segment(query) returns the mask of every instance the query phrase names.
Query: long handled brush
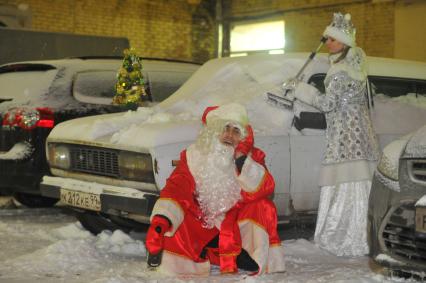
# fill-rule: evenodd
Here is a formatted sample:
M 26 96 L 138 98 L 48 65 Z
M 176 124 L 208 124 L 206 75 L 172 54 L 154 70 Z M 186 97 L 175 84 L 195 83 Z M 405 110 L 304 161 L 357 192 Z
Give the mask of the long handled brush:
M 293 108 L 293 104 L 294 98 L 286 96 L 290 90 L 291 89 L 286 89 L 284 94 L 283 95 L 279 94 L 275 94 L 271 92 L 267 92 L 266 94 L 267 94 L 268 101 L 272 104 L 282 108 L 291 109 Z M 327 38 L 323 36 L 320 41 L 320 43 L 316 50 L 311 53 L 307 60 L 298 72 L 295 77 L 296 80 L 300 80 L 301 77 L 304 71 L 309 64 L 314 58 L 321 48 L 327 39 Z

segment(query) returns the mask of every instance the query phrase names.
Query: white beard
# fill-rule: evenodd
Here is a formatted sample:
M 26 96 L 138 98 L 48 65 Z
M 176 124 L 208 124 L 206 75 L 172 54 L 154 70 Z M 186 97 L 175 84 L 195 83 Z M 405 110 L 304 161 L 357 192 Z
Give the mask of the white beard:
M 225 215 L 241 198 L 241 190 L 236 177 L 234 160 L 233 155 L 234 151 L 233 147 L 222 144 L 219 140 L 217 130 L 204 128 L 196 142 L 187 148 L 187 155 L 188 165 L 196 183 L 196 198 L 200 206 L 202 212 L 203 226 L 207 228 L 211 228 L 215 226 L 220 228 L 220 224 L 223 220 Z

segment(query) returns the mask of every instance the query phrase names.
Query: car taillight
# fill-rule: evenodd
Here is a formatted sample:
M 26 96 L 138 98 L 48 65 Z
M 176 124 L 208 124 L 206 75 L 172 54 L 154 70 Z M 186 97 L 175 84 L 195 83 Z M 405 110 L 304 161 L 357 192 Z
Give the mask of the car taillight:
M 38 127 L 43 128 L 53 128 L 54 124 L 54 114 L 51 108 L 43 107 L 45 108 L 38 108 L 34 109 L 28 108 L 13 108 L 8 110 L 3 117 L 3 122 L 1 123 L 5 126 L 16 126 L 26 130 L 30 130 Z

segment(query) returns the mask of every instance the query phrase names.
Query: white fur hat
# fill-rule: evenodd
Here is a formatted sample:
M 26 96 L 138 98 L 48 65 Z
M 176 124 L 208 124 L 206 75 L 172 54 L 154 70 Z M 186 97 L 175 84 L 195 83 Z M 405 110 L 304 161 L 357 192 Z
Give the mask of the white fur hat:
M 327 26 L 323 34 L 326 37 L 331 37 L 348 46 L 352 47 L 356 46 L 355 38 L 356 30 L 351 21 L 351 14 L 345 14 L 344 16 L 340 13 L 334 13 L 333 20 L 331 24 Z
M 247 126 L 249 122 L 247 112 L 244 106 L 240 104 L 236 103 L 231 103 L 223 105 L 216 107 L 210 107 L 205 110 L 204 114 L 202 119 L 204 123 L 208 124 L 212 121 L 218 119 L 226 121 L 232 123 L 240 124 L 243 128 Z

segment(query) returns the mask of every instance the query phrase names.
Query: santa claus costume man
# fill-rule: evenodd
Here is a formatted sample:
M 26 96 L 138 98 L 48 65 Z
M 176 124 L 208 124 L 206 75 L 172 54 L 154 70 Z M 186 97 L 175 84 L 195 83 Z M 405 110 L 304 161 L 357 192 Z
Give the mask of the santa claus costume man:
M 158 269 L 169 274 L 209 275 L 211 264 L 220 266 L 221 273 L 235 273 L 240 269 L 259 274 L 285 271 L 283 248 L 277 232 L 277 220 L 276 207 L 269 198 L 274 190 L 274 179 L 265 167 L 264 152 L 254 146 L 253 132 L 249 124 L 246 109 L 240 104 L 233 103 L 215 107 L 207 108 L 202 119 L 204 125 L 196 141 L 181 153 L 179 164 L 168 179 L 153 209 L 150 227 L 147 234 L 146 245 L 151 256 L 162 254 L 162 259 Z

